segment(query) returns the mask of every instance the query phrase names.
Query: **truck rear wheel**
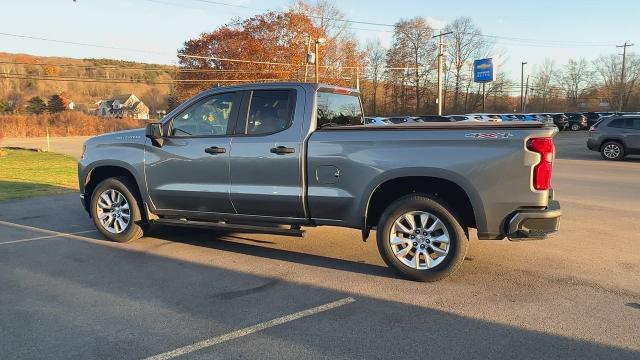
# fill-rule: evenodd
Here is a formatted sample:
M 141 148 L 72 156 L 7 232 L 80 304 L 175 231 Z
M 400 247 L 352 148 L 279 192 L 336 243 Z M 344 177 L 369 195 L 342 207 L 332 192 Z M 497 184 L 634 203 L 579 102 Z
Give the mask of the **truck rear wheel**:
M 468 246 L 468 240 L 462 227 L 451 211 L 439 200 L 423 195 L 409 195 L 395 201 L 385 210 L 380 219 L 377 229 L 377 242 L 380 253 L 387 265 L 405 277 L 414 280 L 428 282 L 437 281 L 445 278 L 454 273 L 462 265 Z
M 92 218 L 97 229 L 106 237 L 110 240 L 118 242 L 126 242 L 137 239 L 143 236 L 142 220 L 140 208 L 136 189 L 126 177 L 117 177 L 105 179 L 96 186 L 91 196 L 90 209 Z

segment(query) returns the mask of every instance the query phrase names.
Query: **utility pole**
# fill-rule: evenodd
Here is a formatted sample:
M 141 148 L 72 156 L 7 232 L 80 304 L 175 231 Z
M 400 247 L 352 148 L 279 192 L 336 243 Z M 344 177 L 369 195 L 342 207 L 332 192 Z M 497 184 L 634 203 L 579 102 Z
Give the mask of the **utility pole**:
M 360 90 L 360 80 L 359 67 L 355 67 L 355 71 L 356 85 L 356 89 L 359 90 Z
M 452 34 L 453 32 L 442 33 L 442 31 L 437 35 L 433 36 L 433 38 L 438 37 L 439 39 L 439 43 L 438 66 L 438 101 L 438 115 L 442 116 L 443 110 L 443 78 L 444 56 L 444 49 L 445 45 L 443 37 L 445 35 Z
M 521 103 L 520 110 L 521 108 L 521 113 L 524 113 L 524 66 L 528 63 L 526 62 L 522 62 L 521 65 L 521 97 Z
M 324 44 L 326 42 L 326 38 L 318 38 L 315 42 L 315 83 L 319 83 L 320 60 L 319 57 L 319 46 L 320 44 Z
M 311 49 L 311 35 L 308 35 L 307 44 L 307 50 L 306 55 L 307 53 L 306 59 L 307 59 L 305 63 L 305 70 L 304 81 L 306 84 L 308 77 L 309 60 L 309 56 Z
M 523 115 L 525 113 L 526 109 L 527 102 L 529 89 L 529 74 L 527 77 L 525 88 L 526 89 L 525 92 L 522 111 Z
M 618 111 L 621 112 L 623 111 L 623 104 L 625 85 L 625 75 L 626 57 L 626 53 L 627 47 L 634 46 L 634 44 L 630 44 L 626 42 L 622 45 L 618 46 L 615 47 L 619 48 L 623 48 L 623 53 L 619 55 L 623 55 L 622 63 L 621 76 L 619 90 L 619 98 Z

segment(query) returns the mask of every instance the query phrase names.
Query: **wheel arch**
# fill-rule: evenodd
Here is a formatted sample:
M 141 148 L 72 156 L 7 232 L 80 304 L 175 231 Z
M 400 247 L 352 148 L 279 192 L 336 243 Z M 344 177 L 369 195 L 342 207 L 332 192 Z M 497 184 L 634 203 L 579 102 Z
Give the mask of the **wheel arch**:
M 605 144 L 609 143 L 610 142 L 615 142 L 621 144 L 625 152 L 627 147 L 624 140 L 622 137 L 605 137 L 601 142 L 599 149 L 601 151 Z
M 479 194 L 471 184 L 462 176 L 447 170 L 439 169 L 424 169 L 405 169 L 384 174 L 368 187 L 367 196 L 362 208 L 363 220 L 363 229 L 368 229 L 375 226 L 385 208 L 393 201 L 401 197 L 415 193 L 419 193 L 432 196 L 443 200 L 459 217 L 464 227 L 472 227 L 482 230 L 486 228 L 486 217 L 482 200 Z
M 129 164 L 122 162 L 103 162 L 94 164 L 86 170 L 82 182 L 84 195 L 88 198 L 84 203 L 85 208 L 89 213 L 90 200 L 94 189 L 100 182 L 108 178 L 123 177 L 128 178 L 135 187 L 134 189 L 141 207 L 141 212 L 144 219 L 148 219 L 148 213 L 144 198 L 143 188 L 141 188 L 139 179 L 134 175 L 136 172 Z

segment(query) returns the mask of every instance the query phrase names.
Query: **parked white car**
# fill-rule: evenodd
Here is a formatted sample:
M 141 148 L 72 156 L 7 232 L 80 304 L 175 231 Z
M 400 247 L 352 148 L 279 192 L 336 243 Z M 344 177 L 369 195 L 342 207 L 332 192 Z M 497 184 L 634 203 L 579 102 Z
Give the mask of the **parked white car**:
M 467 116 L 478 117 L 479 117 L 479 120 L 484 121 L 501 122 L 502 120 L 499 115 L 495 114 L 481 113 L 474 113 L 470 114 L 466 114 Z
M 388 118 L 382 117 L 365 117 L 365 125 L 387 125 L 392 124 L 389 120 Z

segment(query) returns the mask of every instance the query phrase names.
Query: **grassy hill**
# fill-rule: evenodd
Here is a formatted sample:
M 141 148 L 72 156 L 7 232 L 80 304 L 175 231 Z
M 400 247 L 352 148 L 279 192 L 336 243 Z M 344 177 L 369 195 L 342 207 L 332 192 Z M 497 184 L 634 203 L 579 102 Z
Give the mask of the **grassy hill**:
M 47 57 L 0 52 L 0 99 L 14 102 L 19 110 L 23 109 L 26 101 L 35 95 L 46 99 L 54 94 L 64 93 L 66 97 L 76 103 L 80 110 L 86 111 L 91 109 L 96 102 L 116 94 L 134 93 L 149 107 L 152 113 L 166 107 L 166 98 L 169 91 L 169 83 L 175 70 L 174 66 L 139 63 L 127 61 L 107 59 L 80 59 L 60 57 Z

